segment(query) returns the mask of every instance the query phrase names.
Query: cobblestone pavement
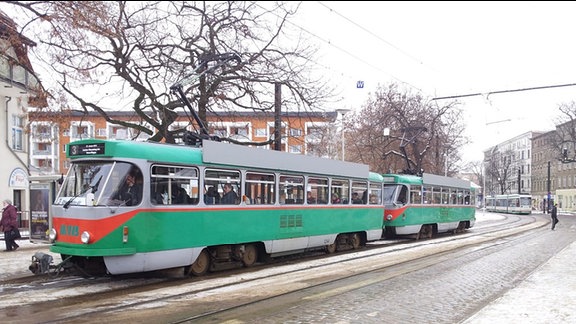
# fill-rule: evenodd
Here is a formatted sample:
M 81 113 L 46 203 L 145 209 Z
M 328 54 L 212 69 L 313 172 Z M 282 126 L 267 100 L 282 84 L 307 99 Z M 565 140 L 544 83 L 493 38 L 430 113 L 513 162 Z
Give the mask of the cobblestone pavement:
M 498 322 L 511 323 L 576 323 L 576 317 L 576 267 L 576 243 L 571 243 L 564 248 L 547 262 L 537 269 L 527 278 L 516 287 L 497 299 L 463 323 L 469 324 L 494 323 Z M 576 215 L 559 215 L 560 222 L 549 241 L 551 245 L 555 244 L 556 236 L 563 236 L 568 235 L 573 237 L 576 230 Z
M 306 302 L 274 309 L 273 316 L 268 313 L 250 317 L 250 322 L 257 323 L 395 323 L 464 323 L 468 324 L 487 323 L 542 323 L 575 321 L 576 274 L 573 270 L 576 263 L 571 258 L 576 251 L 576 215 L 568 219 L 562 219 L 556 231 L 551 231 L 548 226 L 533 230 L 519 242 L 512 238 L 506 238 L 497 243 L 469 248 L 467 252 L 423 269 L 365 286 L 358 284 L 358 289 L 340 293 L 328 292 L 333 298 L 310 299 Z M 385 271 L 389 273 L 402 270 L 393 268 Z M 381 275 L 375 272 L 373 276 Z
M 264 323 L 415 323 L 460 323 L 464 324 L 503 323 L 561 323 L 576 322 L 576 271 L 576 234 L 576 215 L 561 215 L 556 231 L 551 231 L 549 226 L 534 230 L 520 244 L 509 237 L 496 244 L 471 248 L 468 252 L 421 270 L 414 271 L 404 275 L 346 292 L 329 299 L 312 299 L 299 305 L 287 305 L 283 308 L 274 310 L 274 316 L 251 317 L 251 322 Z M 27 272 L 31 254 L 40 251 L 47 252 L 47 246 L 23 242 L 19 251 L 0 254 L 4 270 L 1 275 L 12 270 Z M 546 219 L 548 215 L 537 215 Z

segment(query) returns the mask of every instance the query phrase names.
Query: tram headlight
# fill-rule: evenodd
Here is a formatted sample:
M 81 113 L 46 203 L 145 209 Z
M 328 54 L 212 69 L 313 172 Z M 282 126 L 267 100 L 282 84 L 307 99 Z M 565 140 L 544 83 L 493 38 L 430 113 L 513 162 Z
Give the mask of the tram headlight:
M 89 232 L 84 231 L 81 235 L 81 242 L 85 244 L 88 244 L 90 242 L 90 238 L 91 236 Z
M 387 221 L 391 221 L 393 218 L 394 217 L 390 214 L 389 214 L 385 216 L 385 218 Z
M 53 242 L 55 241 L 57 237 L 57 233 L 55 229 L 53 228 L 52 227 L 49 231 L 48 236 L 50 241 Z

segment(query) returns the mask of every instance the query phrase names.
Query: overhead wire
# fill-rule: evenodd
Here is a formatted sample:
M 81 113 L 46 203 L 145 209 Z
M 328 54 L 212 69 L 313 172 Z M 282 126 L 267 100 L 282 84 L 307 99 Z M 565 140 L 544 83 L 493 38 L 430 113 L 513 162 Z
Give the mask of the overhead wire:
M 319 35 L 288 19 L 287 22 L 319 40 L 369 67 L 387 74 L 396 81 L 409 86 L 417 90 L 422 91 L 419 87 L 401 79 L 377 66 L 354 54 L 350 51 Z M 422 61 L 414 56 L 388 41 L 352 19 L 344 15 L 321 1 L 317 1 L 318 4 L 347 22 L 351 24 L 407 57 L 414 61 L 420 65 L 425 65 Z M 433 101 L 438 100 L 453 99 L 477 96 L 489 96 L 493 94 L 497 94 L 537 90 L 572 86 L 576 86 L 576 83 L 571 83 L 567 84 L 552 85 L 513 89 L 501 90 L 486 92 L 479 92 L 466 94 L 438 97 L 431 98 Z M 334 68 L 313 60 L 310 60 L 320 66 L 329 70 L 335 70 Z M 353 77 L 344 72 L 341 75 L 351 78 Z M 253 2 L 257 5 L 264 9 L 260 4 Z
M 319 35 L 288 19 L 286 19 L 287 22 L 315 38 L 345 54 L 369 67 L 386 74 L 396 81 L 409 86 L 417 90 L 421 91 L 420 88 L 412 84 L 397 77 L 388 71 L 383 70 L 381 67 L 377 66 L 354 54 L 350 51 Z M 400 48 L 385 40 L 381 37 L 347 17 L 320 1 L 316 1 L 322 6 L 327 9 L 330 13 L 333 13 L 367 33 L 411 59 L 416 61 L 420 64 L 424 64 L 413 56 L 402 50 Z M 320 66 L 329 70 L 334 70 L 333 68 L 313 60 L 311 60 Z M 258 2 L 252 2 L 256 5 L 265 10 L 267 8 L 262 7 Z M 353 77 L 344 72 L 339 74 L 352 78 Z M 282 18 L 279 16 L 274 13 L 277 17 Z
M 466 94 L 449 96 L 439 97 L 433 98 L 430 100 L 436 100 L 453 99 L 466 97 L 479 96 L 484 96 L 487 98 L 493 94 L 497 94 L 515 92 L 538 90 L 556 88 L 563 87 L 576 86 L 576 83 L 570 83 L 568 84 L 551 85 L 545 86 L 541 86 L 525 88 L 513 89 L 495 91 L 487 92 L 482 93 L 482 92 Z

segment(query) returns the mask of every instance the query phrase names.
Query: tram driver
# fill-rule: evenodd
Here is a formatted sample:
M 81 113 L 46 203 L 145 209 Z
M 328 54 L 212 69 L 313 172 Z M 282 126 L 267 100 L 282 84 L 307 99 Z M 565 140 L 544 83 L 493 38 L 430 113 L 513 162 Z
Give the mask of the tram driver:
M 139 181 L 137 172 L 133 170 L 128 174 L 127 173 L 124 183 L 114 198 L 124 202 L 126 206 L 134 206 L 139 204 L 142 196 L 142 190 L 141 181 Z

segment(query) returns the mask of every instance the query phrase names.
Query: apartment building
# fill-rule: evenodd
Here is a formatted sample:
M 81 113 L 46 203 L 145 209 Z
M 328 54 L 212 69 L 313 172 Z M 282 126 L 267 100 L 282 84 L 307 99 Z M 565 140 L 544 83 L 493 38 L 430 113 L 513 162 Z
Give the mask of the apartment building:
M 69 166 L 65 152 L 66 144 L 77 140 L 91 138 L 105 139 L 146 141 L 149 137 L 146 133 L 138 133 L 133 129 L 108 122 L 99 114 L 95 112 L 84 113 L 77 111 L 71 111 L 66 113 L 30 112 L 30 172 L 37 176 L 44 176 L 65 175 Z M 339 114 L 334 112 L 314 112 L 298 113 L 284 112 L 281 116 L 281 150 L 296 154 L 316 155 L 312 148 L 313 144 L 319 143 L 325 135 L 326 130 L 332 133 L 336 132 L 334 126 Z M 265 142 L 274 138 L 275 126 L 275 117 L 273 113 L 251 112 L 214 113 L 207 114 L 208 130 L 209 134 L 224 138 L 230 138 L 239 142 Z M 193 125 L 187 115 L 182 113 L 170 127 L 170 131 L 180 129 L 193 131 Z M 134 113 L 126 111 L 118 111 L 108 113 L 114 119 L 134 122 L 138 122 Z M 340 146 L 333 142 L 333 149 L 330 157 L 336 157 Z M 256 146 L 263 149 L 274 149 L 274 143 L 264 146 Z
M 504 141 L 492 147 L 484 152 L 485 186 L 486 196 L 514 193 L 525 193 L 530 194 L 532 189 L 532 138 L 541 134 L 541 132 L 530 131 Z
M 557 186 L 554 175 L 558 164 L 557 159 L 551 159 L 554 153 L 551 150 L 551 145 L 556 135 L 556 131 L 554 130 L 535 135 L 532 140 L 532 148 L 533 146 L 532 159 L 533 164 L 532 171 L 532 189 L 531 191 L 533 203 L 533 208 L 538 210 L 547 211 L 548 201 L 554 202 L 555 194 Z
M 536 208 L 545 211 L 555 203 L 557 203 L 560 210 L 564 212 L 576 212 L 576 139 L 573 132 L 574 128 L 574 120 L 557 125 L 555 129 L 534 138 L 533 140 L 534 150 L 533 155 L 534 167 L 537 172 L 534 176 L 532 188 L 533 188 L 533 198 L 536 203 Z

